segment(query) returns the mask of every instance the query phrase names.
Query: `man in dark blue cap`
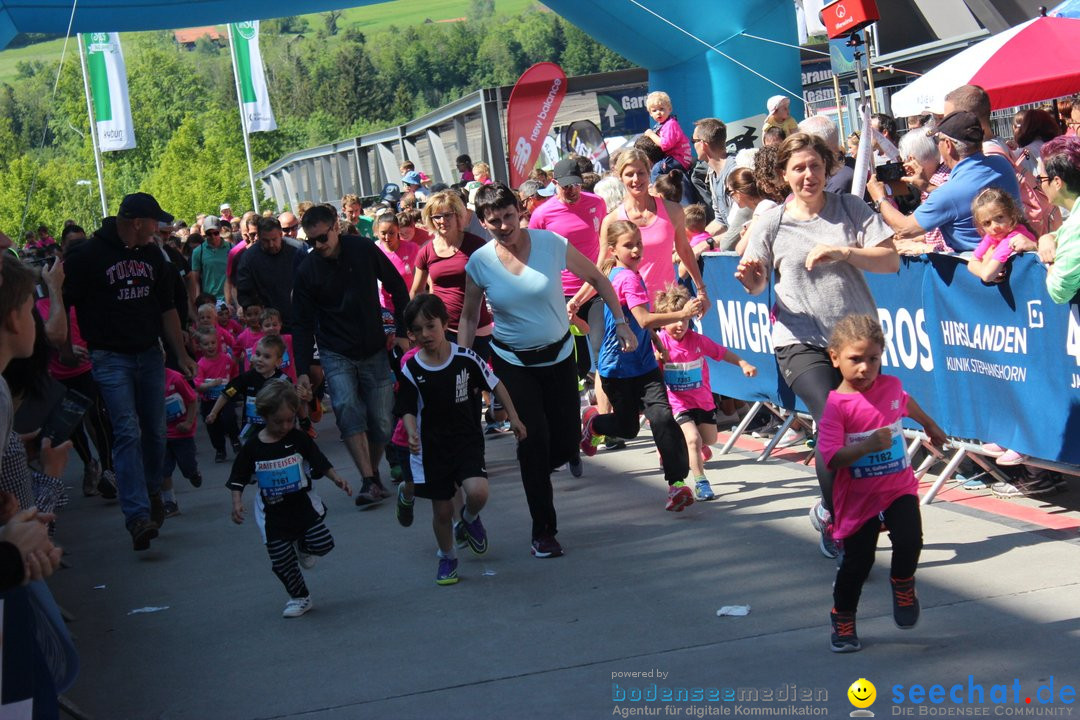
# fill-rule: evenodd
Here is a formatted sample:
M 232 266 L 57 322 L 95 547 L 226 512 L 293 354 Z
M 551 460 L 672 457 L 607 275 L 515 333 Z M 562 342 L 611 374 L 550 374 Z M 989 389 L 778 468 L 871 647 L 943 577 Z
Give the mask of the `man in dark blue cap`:
M 166 260 L 154 242 L 159 222 L 172 222 L 173 216 L 163 211 L 154 197 L 143 192 L 124 196 L 116 216 L 103 219 L 102 227 L 88 240 L 71 249 L 65 263 L 64 299 L 69 307 L 74 306 L 82 335 L 90 350 L 94 376 L 108 409 L 114 432 L 113 456 L 122 511 L 136 551 L 148 549 L 164 521 L 164 508 L 160 494 L 166 433 L 164 406 L 164 361 L 159 338 L 164 337 L 175 355 L 180 370 L 192 376 L 197 367 L 185 349 L 175 303 L 172 275 L 166 272 Z

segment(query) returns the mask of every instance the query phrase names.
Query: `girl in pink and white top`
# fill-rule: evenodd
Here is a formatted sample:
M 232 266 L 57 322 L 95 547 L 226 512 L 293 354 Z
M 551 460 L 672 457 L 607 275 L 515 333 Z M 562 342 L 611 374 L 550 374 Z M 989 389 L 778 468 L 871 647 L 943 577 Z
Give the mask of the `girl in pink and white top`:
M 886 526 L 894 548 L 890 572 L 895 623 L 902 629 L 912 628 L 919 618 L 919 603 L 915 593 L 914 574 L 923 544 L 917 482 L 907 456 L 901 421 L 907 415 L 922 426 L 932 442 L 941 448 L 947 440 L 942 430 L 904 391 L 898 378 L 879 374 L 885 339 L 880 325 L 872 315 L 847 315 L 835 324 L 828 346 L 829 357 L 844 379 L 829 395 L 819 423 L 818 446 L 822 460 L 836 474 L 832 492 L 833 510 L 833 538 L 843 541 L 843 557 L 835 579 L 833 594 L 831 648 L 833 652 L 852 652 L 862 649 L 855 629 L 855 615 L 863 584 L 873 564 L 882 522 Z
M 995 282 L 1001 279 L 1005 264 L 1011 256 L 1017 253 L 1016 245 L 1025 244 L 1025 239 L 1034 243 L 1036 239 L 1023 223 L 1023 212 L 1011 195 L 998 188 L 987 188 L 977 195 L 972 204 L 972 215 L 977 229 L 984 233 L 982 240 L 975 250 L 973 258 L 968 261 L 968 270 L 986 282 Z
M 705 308 L 709 305 L 707 292 L 691 247 L 686 236 L 684 211 L 680 205 L 649 194 L 649 164 L 646 155 L 638 149 L 627 149 L 618 154 L 614 172 L 627 188 L 623 201 L 617 209 L 607 215 L 601 227 L 600 236 L 605 238 L 608 225 L 618 220 L 629 220 L 639 227 L 643 244 L 643 253 L 638 271 L 642 276 L 650 296 L 662 291 L 666 286 L 675 282 L 675 272 L 672 257 L 674 251 L 686 267 Z M 607 247 L 601 245 L 598 262 L 602 263 L 610 252 Z
M 403 279 L 407 288 L 412 288 L 415 272 L 415 261 L 419 249 L 416 244 L 402 239 L 400 233 L 399 222 L 394 214 L 388 212 L 379 216 L 375 222 L 374 231 L 377 241 L 377 245 L 389 259 Z M 380 289 L 381 306 L 393 312 L 394 308 L 392 299 L 386 289 Z
M 756 367 L 743 360 L 733 352 L 691 329 L 686 319 L 665 324 L 657 335 L 664 351 L 662 367 L 669 403 L 676 420 L 686 440 L 696 499 L 700 501 L 712 500 L 715 496 L 704 473 L 704 462 L 712 456 L 709 448 L 717 439 L 716 406 L 711 388 L 707 358 L 726 362 L 738 366 L 747 377 L 754 377 L 757 373 Z M 680 312 L 690 300 L 689 292 L 682 285 L 672 285 L 656 297 L 656 312 L 662 314 Z

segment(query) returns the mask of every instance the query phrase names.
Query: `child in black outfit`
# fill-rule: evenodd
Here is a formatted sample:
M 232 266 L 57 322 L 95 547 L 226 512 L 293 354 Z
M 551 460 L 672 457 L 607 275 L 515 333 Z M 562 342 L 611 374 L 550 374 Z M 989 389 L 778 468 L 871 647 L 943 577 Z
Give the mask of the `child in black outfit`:
M 241 436 L 245 441 L 266 422 L 256 409 L 256 395 L 268 381 L 280 379 L 289 382 L 288 378 L 279 368 L 285 349 L 285 344 L 279 336 L 265 336 L 259 340 L 254 349 L 251 368 L 229 381 L 206 418 L 207 423 L 214 423 L 228 402 L 240 396 L 244 398 Z
M 285 379 L 268 381 L 255 398 L 255 407 L 265 422 L 261 430 L 247 441 L 236 458 L 226 486 L 232 491 L 232 520 L 239 525 L 245 520 L 241 494 L 247 484 L 258 484 L 259 490 L 255 503 L 256 519 L 272 563 L 273 570 L 290 595 L 282 617 L 299 617 L 311 609 L 312 602 L 300 568 L 313 566 L 315 556 L 324 556 L 334 547 L 333 539 L 323 522 L 327 511 L 320 498 L 311 491 L 311 480 L 303 469 L 303 462 L 309 462 L 313 478 L 327 476 L 351 497 L 352 491 L 349 485 L 334 469 L 309 436 L 294 427 L 300 402 L 297 390 Z

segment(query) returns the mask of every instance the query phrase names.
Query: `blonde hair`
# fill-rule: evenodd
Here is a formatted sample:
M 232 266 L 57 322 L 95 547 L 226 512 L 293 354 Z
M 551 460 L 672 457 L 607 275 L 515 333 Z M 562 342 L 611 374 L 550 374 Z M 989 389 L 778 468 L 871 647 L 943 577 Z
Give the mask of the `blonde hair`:
M 704 205 L 700 203 L 696 203 L 688 206 L 684 209 L 686 229 L 696 233 L 704 231 L 707 225 L 706 218 L 706 209 Z
M 431 216 L 448 212 L 454 213 L 463 226 L 467 220 L 467 210 L 459 194 L 455 191 L 447 190 L 434 194 L 427 202 L 422 211 L 422 216 L 425 226 L 434 232 L 435 228 Z
M 646 108 L 651 108 L 655 106 L 665 107 L 670 110 L 672 107 L 670 96 L 666 92 L 660 91 L 655 91 L 648 94 L 646 98 Z
M 689 302 L 690 298 L 689 292 L 686 287 L 679 284 L 667 284 L 664 289 L 656 294 L 655 301 L 656 312 L 661 313 L 676 312 L 680 310 Z
M 614 169 L 615 176 L 621 179 L 622 172 L 628 165 L 635 164 L 640 164 L 648 171 L 651 166 L 645 153 L 637 148 L 629 148 L 620 151 L 616 157 Z
M 614 253 L 615 247 L 621 237 L 627 234 L 637 234 L 640 238 L 640 230 L 637 225 L 630 221 L 626 220 L 618 220 L 608 225 L 604 239 L 604 243 L 608 250 L 608 254 L 601 264 L 600 269 L 606 276 L 617 262 Z
M 473 164 L 473 170 L 474 176 L 478 176 L 482 174 L 490 178 L 491 174 L 490 166 L 486 163 L 481 161 Z

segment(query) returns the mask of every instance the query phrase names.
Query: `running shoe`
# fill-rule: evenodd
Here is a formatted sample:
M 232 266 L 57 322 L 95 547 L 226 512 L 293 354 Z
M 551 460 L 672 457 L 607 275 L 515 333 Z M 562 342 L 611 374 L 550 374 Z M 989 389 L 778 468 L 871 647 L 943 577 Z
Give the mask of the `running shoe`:
M 595 456 L 597 449 L 593 442 L 594 434 L 592 428 L 595 418 L 599 416 L 599 412 L 595 407 L 591 406 L 584 411 L 582 418 L 582 433 L 580 445 L 581 450 L 586 456 L 591 457 Z
M 439 562 L 437 576 L 435 582 L 439 585 L 449 585 L 456 584 L 459 580 L 457 572 L 458 560 L 455 558 L 450 558 L 440 557 Z
M 354 502 L 357 507 L 371 506 L 377 504 L 383 500 L 383 493 L 376 477 L 367 477 L 363 479 L 360 491 L 358 492 Z
M 200 470 L 196 470 L 191 478 L 189 478 L 189 481 L 194 488 L 198 488 L 202 486 L 203 478 Z
M 149 549 L 151 540 L 158 537 L 158 526 L 148 518 L 138 518 L 129 529 L 133 542 L 133 549 L 136 551 L 143 551 Z
M 406 500 L 404 496 L 404 485 L 399 485 L 397 494 L 396 513 L 397 520 L 402 527 L 409 527 L 413 523 L 414 517 L 414 507 L 415 499 L 411 500 Z
M 781 438 L 776 447 L 781 448 L 786 448 L 805 443 L 807 437 L 805 432 L 801 430 L 797 430 L 793 428 L 789 428 Z
M 1020 465 L 1026 462 L 1029 457 L 1010 449 L 1005 451 L 1001 456 L 996 459 L 996 463 L 1000 466 L 1015 466 Z
M 583 464 L 579 456 L 574 456 L 568 463 L 568 467 L 572 476 L 579 479 L 583 473 Z
M 462 518 L 461 525 L 463 526 L 467 543 L 471 551 L 476 555 L 481 555 L 487 552 L 488 547 L 487 534 L 478 514 L 476 519 L 471 523 Z
M 620 438 L 613 436 L 598 436 L 594 440 L 594 445 L 596 440 L 602 439 L 605 450 L 617 450 L 626 448 L 626 441 Z
M 313 606 L 310 596 L 300 598 L 292 598 L 287 602 L 282 614 L 283 618 L 293 618 L 302 616 L 310 610 Z
M 849 653 L 861 650 L 861 645 L 856 632 L 856 620 L 854 612 L 839 612 L 833 609 L 830 613 L 831 625 L 830 650 L 837 653 Z
M 1036 496 L 1057 491 L 1057 484 L 1044 476 L 1030 479 L 1018 480 L 1011 482 L 1000 481 L 993 484 L 990 489 L 993 495 L 1000 498 L 1007 499 L 1023 496 Z
M 986 489 L 993 484 L 990 480 L 989 482 L 982 474 L 980 476 L 966 480 L 961 486 L 961 488 L 967 491 L 977 491 Z
M 920 604 L 916 594 L 914 577 L 904 579 L 890 578 L 892 587 L 893 607 L 893 615 L 896 626 L 901 629 L 912 629 L 919 619 L 920 611 Z
M 1007 449 L 995 443 L 985 443 L 981 445 L 981 449 L 984 454 L 994 457 L 999 457 L 1003 455 L 1007 452 Z
M 680 512 L 694 502 L 694 495 L 690 488 L 686 486 L 684 482 L 680 481 L 670 486 L 667 500 L 665 510 L 675 512 Z
M 455 547 L 459 549 L 463 549 L 469 546 L 467 532 L 462 521 L 454 522 L 453 528 Z
M 696 499 L 703 502 L 713 500 L 715 495 L 711 488 L 709 481 L 705 478 L 699 478 L 695 484 L 695 491 Z
M 702 448 L 702 458 L 704 463 L 710 461 L 713 456 L 713 452 L 711 446 L 705 444 Z
M 312 569 L 316 564 L 317 556 L 306 553 L 301 550 L 301 546 L 299 541 L 294 543 L 296 551 L 299 565 L 304 569 Z
M 532 541 L 531 550 L 531 554 L 537 558 L 548 558 L 559 557 L 563 555 L 563 549 L 558 541 L 552 536 L 542 536 Z
M 177 516 L 181 514 L 178 504 L 175 500 L 167 500 L 163 502 L 166 519 Z

